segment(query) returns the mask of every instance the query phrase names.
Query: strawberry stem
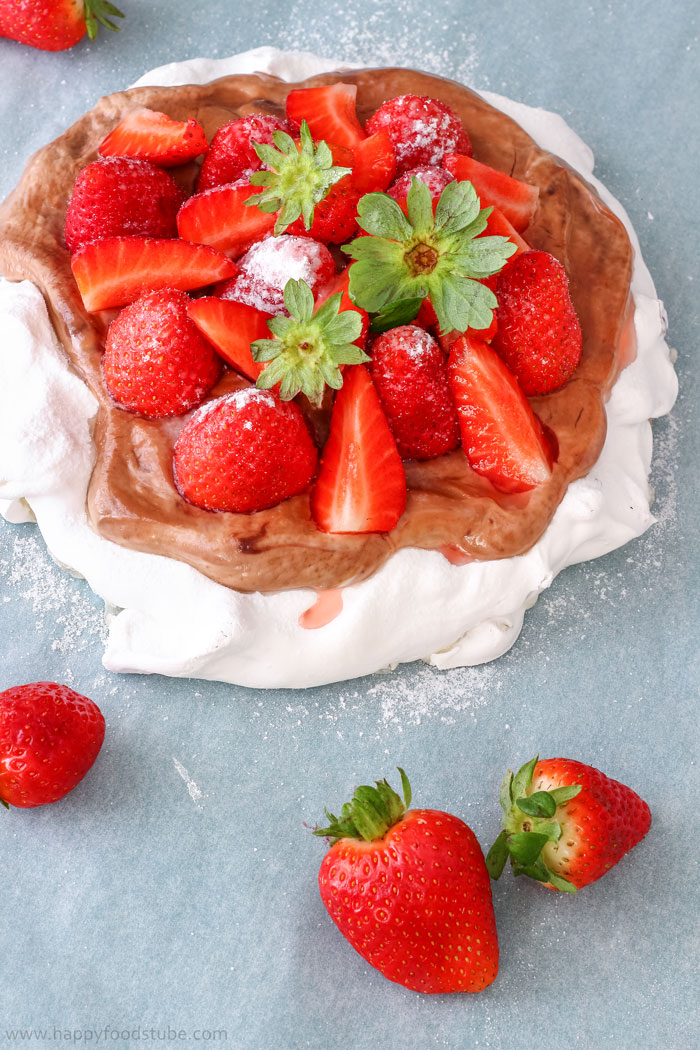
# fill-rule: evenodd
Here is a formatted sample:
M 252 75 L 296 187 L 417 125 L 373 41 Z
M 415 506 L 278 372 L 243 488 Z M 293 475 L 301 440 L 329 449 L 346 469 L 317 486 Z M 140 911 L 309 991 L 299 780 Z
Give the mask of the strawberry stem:
M 501 874 L 509 857 L 515 876 L 526 875 L 538 881 L 548 883 L 561 891 L 575 893 L 577 889 L 569 880 L 553 871 L 545 863 L 542 854 L 548 843 L 558 841 L 563 833 L 559 820 L 553 820 L 559 807 L 578 795 L 582 785 L 568 785 L 549 791 L 528 792 L 539 756 L 535 756 L 514 775 L 509 769 L 501 785 L 500 802 L 503 811 L 502 822 L 503 828 L 487 854 L 486 865 L 490 875 L 495 881 Z
M 343 838 L 353 838 L 370 842 L 383 837 L 389 829 L 401 820 L 410 805 L 412 794 L 408 777 L 402 768 L 398 767 L 402 784 L 403 799 L 391 788 L 386 779 L 375 782 L 375 787 L 365 785 L 357 788 L 351 802 L 342 806 L 340 819 L 327 810 L 323 810 L 330 824 L 326 827 L 314 829 L 313 834 L 331 839 L 333 844 Z
M 94 41 L 98 32 L 98 23 L 112 31 L 120 31 L 121 27 L 110 20 L 108 16 L 122 18 L 127 17 L 116 6 L 107 0 L 84 0 L 84 17 L 89 39 Z

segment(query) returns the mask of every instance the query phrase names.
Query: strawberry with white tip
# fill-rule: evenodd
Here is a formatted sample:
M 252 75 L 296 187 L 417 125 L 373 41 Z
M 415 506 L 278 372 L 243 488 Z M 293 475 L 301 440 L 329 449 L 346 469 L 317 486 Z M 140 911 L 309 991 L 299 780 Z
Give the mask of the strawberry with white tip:
M 536 756 L 514 775 L 509 769 L 501 787 L 500 800 L 503 811 L 503 829 L 488 854 L 487 863 L 491 877 L 498 879 L 509 857 L 516 876 L 527 875 L 550 889 L 573 893 L 599 879 L 608 871 L 647 834 L 651 825 L 650 807 L 635 791 L 591 766 L 576 760 L 562 758 L 540 759 Z

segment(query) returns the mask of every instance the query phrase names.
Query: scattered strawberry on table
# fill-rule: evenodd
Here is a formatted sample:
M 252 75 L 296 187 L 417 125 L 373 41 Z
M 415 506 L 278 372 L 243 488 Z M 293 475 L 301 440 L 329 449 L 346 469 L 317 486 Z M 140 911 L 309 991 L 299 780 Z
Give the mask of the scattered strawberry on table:
M 96 38 L 99 25 L 117 32 L 121 27 L 112 20 L 126 17 L 110 0 L 0 0 L 0 36 L 43 50 L 58 51 L 71 48 L 86 35 L 92 40 Z
M 609 870 L 647 834 L 651 825 L 649 805 L 630 788 L 583 762 L 562 758 L 542 759 L 535 757 L 515 774 L 508 770 L 501 787 L 500 800 L 503 811 L 503 829 L 489 851 L 487 863 L 491 877 L 498 879 L 509 857 L 515 875 L 526 875 L 552 889 L 573 893 L 602 877 Z
M 333 842 L 320 866 L 319 883 L 321 897 L 333 921 L 360 955 L 389 979 L 419 993 L 478 992 L 489 986 L 497 976 L 499 952 L 489 877 L 480 847 L 471 829 L 461 819 L 436 809 L 410 809 L 411 789 L 405 773 L 401 770 L 403 801 L 385 780 L 357 788 L 351 802 L 344 805 L 339 818 L 326 811 L 328 825 L 313 832 Z
M 105 722 L 97 704 L 66 686 L 50 682 L 38 682 L 12 687 L 0 693 L 0 803 L 7 807 L 34 807 L 57 801 L 62 798 L 76 786 L 92 766 L 101 748 L 105 732 Z
M 242 428 L 237 454 L 253 464 L 245 482 L 246 494 L 211 492 L 217 464 L 192 455 L 194 437 L 185 438 L 176 457 L 177 486 L 183 498 L 213 511 L 252 512 L 293 496 L 303 496 L 315 527 L 330 533 L 388 532 L 398 524 L 408 499 L 403 460 L 461 456 L 499 492 L 525 492 L 549 481 L 557 459 L 557 437 L 544 427 L 527 399 L 557 390 L 574 375 L 581 353 L 581 334 L 562 264 L 527 243 L 527 229 L 537 212 L 538 190 L 473 158 L 468 131 L 443 101 L 407 95 L 388 100 L 362 126 L 355 111 L 356 86 L 338 83 L 289 91 L 285 114 L 254 113 L 222 124 L 209 144 L 195 119 L 180 120 L 140 107 L 126 114 L 100 145 L 99 158 L 79 173 L 66 214 L 66 240 L 76 281 L 88 312 L 126 307 L 111 325 L 104 370 L 108 389 L 120 407 L 152 418 L 206 408 L 183 426 L 206 434 L 207 456 L 220 456 L 223 436 L 238 418 L 239 402 L 227 401 L 207 416 L 219 369 L 233 369 L 279 406 L 279 433 L 292 417 L 282 409 L 292 401 L 300 446 L 287 454 L 305 464 L 285 485 L 255 480 L 273 426 Z M 172 171 L 202 157 L 194 193 L 185 200 Z M 178 309 L 177 333 L 169 349 L 159 311 L 167 301 Z M 154 346 L 162 353 L 162 379 L 154 365 Z M 148 360 L 138 367 L 139 346 Z

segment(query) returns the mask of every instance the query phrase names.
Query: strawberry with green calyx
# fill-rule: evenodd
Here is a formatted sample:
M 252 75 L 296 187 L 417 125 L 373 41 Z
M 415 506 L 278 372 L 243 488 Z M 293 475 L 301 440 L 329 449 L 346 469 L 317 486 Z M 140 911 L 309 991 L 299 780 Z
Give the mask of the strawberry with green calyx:
M 489 872 L 494 880 L 499 877 L 509 856 L 515 875 L 527 875 L 553 889 L 573 893 L 601 877 L 645 836 L 651 824 L 650 808 L 634 791 L 591 766 L 574 760 L 559 758 L 540 760 L 536 756 L 515 774 L 508 770 L 501 787 L 500 800 L 503 811 L 503 830 L 489 851 L 486 861 Z
M 451 182 L 441 194 L 434 213 L 429 187 L 414 177 L 406 201 L 406 216 L 396 201 L 385 193 L 366 194 L 358 204 L 358 225 L 371 236 L 359 237 L 343 248 L 355 261 L 351 271 L 350 293 L 359 306 L 371 313 L 382 311 L 398 301 L 430 298 L 442 331 L 464 331 L 468 328 L 487 328 L 498 300 L 480 280 L 500 271 L 517 247 L 503 237 L 482 237 L 491 210 L 481 208 L 474 187 L 468 182 Z
M 113 22 L 112 18 L 125 18 L 124 14 L 108 0 L 0 0 L 0 36 L 43 50 L 56 51 L 70 49 L 86 35 L 93 41 L 97 36 L 99 25 L 113 31 L 119 31 L 121 27 Z
M 325 811 L 330 825 L 313 833 L 331 839 L 332 845 L 322 861 L 319 874 L 320 895 L 333 921 L 359 954 L 387 978 L 415 991 L 429 994 L 480 991 L 492 983 L 498 972 L 498 943 L 489 880 L 479 844 L 470 828 L 460 819 L 439 810 L 410 809 L 411 789 L 405 773 L 401 770 L 403 801 L 384 779 L 373 786 L 358 787 L 351 802 L 344 805 L 339 818 Z
M 294 222 L 301 217 L 307 230 L 311 229 L 315 206 L 324 199 L 333 185 L 351 173 L 352 169 L 333 165 L 332 152 L 324 140 L 314 143 L 306 121 L 302 121 L 300 131 L 300 147 L 291 136 L 281 130 L 275 130 L 272 136 L 274 145 L 252 142 L 253 147 L 259 158 L 268 169 L 255 172 L 250 176 L 250 185 L 263 188 L 262 192 L 250 196 L 245 203 L 269 214 L 278 213 L 274 228 L 274 234 L 281 234 Z
M 290 400 L 300 393 L 304 393 L 312 404 L 320 406 L 326 385 L 336 390 L 342 386 L 343 380 L 339 365 L 358 364 L 370 359 L 354 342 L 361 334 L 363 325 L 360 313 L 353 310 L 340 310 L 342 292 L 331 295 L 315 312 L 313 294 L 306 281 L 289 279 L 284 288 L 284 303 L 290 317 L 279 315 L 266 322 L 274 339 L 259 339 L 252 343 L 251 348 L 254 360 L 259 363 L 271 362 L 257 380 L 257 387 L 267 390 L 279 383 L 281 400 Z

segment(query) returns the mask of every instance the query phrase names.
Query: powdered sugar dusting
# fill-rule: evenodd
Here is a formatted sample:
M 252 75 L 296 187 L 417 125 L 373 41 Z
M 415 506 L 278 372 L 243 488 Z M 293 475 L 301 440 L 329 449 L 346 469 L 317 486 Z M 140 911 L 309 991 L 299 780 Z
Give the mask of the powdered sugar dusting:
M 425 330 L 416 325 L 406 325 L 391 330 L 384 338 L 394 347 L 398 348 L 403 354 L 416 361 L 429 357 L 433 359 L 439 352 L 436 340 Z
M 343 0 L 344 23 L 352 26 L 352 33 L 338 34 L 338 7 L 332 4 L 316 6 L 313 21 L 304 7 L 293 5 L 285 11 L 283 19 L 270 18 L 270 40 L 286 48 L 308 51 L 337 58 L 339 67 L 344 63 L 360 64 L 370 67 L 395 66 L 420 69 L 453 78 L 465 84 L 473 83 L 479 70 L 479 55 L 477 33 L 469 31 L 469 21 L 441 16 L 440 9 L 431 9 L 429 18 L 422 18 L 418 27 L 414 10 L 403 7 L 401 1 L 369 7 L 363 0 Z M 488 87 L 488 77 L 480 76 L 481 86 Z
M 232 405 L 239 411 L 254 402 L 263 403 L 274 409 L 276 403 L 274 397 L 266 391 L 253 386 L 241 388 L 223 396 L 207 402 L 195 411 L 186 425 L 187 428 L 200 423 L 224 405 Z
M 405 725 L 418 725 L 427 720 L 435 719 L 450 724 L 456 720 L 454 716 L 463 712 L 476 710 L 486 706 L 492 693 L 498 692 L 501 686 L 501 680 L 491 665 L 471 668 L 461 668 L 447 675 L 433 668 L 426 667 L 419 670 L 411 677 L 387 676 L 368 689 L 366 695 L 379 705 L 380 718 L 384 726 L 393 726 L 400 729 Z
M 397 172 L 402 173 L 413 167 L 439 165 L 447 153 L 469 151 L 469 140 L 459 119 L 448 106 L 438 100 L 410 95 L 403 95 L 388 101 L 367 121 L 367 132 L 374 132 L 382 127 L 386 128 L 392 140 L 397 158 Z
M 75 581 L 53 562 L 36 530 L 24 531 L 16 536 L 9 550 L 9 557 L 0 560 L 0 577 L 4 581 L 2 602 L 22 600 L 30 604 L 34 615 L 36 632 L 49 637 L 49 648 L 70 657 L 74 652 L 91 650 L 97 641 L 104 644 L 108 638 L 103 609 L 96 607 L 84 589 L 76 587 Z
M 289 235 L 270 237 L 254 245 L 239 261 L 240 272 L 231 283 L 225 297 L 250 305 L 264 312 L 274 314 L 285 312 L 283 294 L 286 283 L 290 280 L 304 280 L 313 291 L 317 284 L 329 278 L 335 271 L 333 259 L 325 245 L 308 238 Z
M 438 199 L 445 188 L 450 182 L 454 181 L 454 177 L 451 173 L 440 167 L 423 165 L 407 170 L 390 188 L 387 193 L 398 201 L 405 200 L 411 187 L 413 177 L 417 178 L 427 186 L 434 201 Z

